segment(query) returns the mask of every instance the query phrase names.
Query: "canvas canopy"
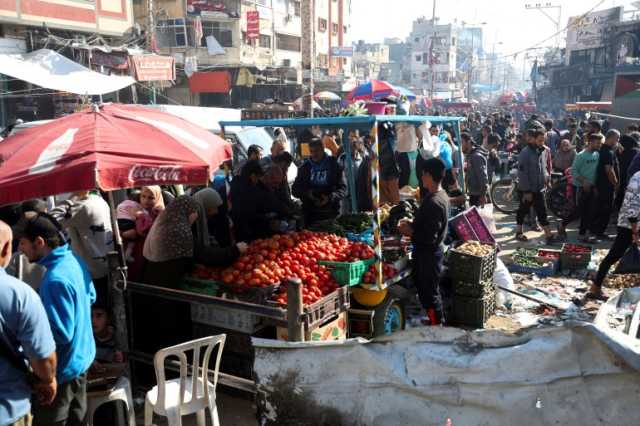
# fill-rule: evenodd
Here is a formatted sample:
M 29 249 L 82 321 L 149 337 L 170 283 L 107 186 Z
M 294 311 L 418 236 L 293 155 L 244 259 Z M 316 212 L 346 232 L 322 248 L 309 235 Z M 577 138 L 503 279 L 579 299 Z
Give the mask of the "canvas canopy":
M 44 88 L 82 95 L 100 95 L 114 92 L 134 84 L 135 80 L 129 76 L 115 76 L 105 75 L 91 70 L 49 49 L 42 49 L 24 54 L 0 54 L 0 73 L 31 83 Z

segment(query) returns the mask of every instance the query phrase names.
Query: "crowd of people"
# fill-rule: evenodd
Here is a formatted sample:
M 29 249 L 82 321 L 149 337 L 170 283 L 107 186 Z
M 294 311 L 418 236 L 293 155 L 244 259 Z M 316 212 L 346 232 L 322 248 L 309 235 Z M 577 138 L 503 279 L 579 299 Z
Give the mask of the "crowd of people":
M 490 139 L 497 137 L 499 150 L 517 154 L 519 206 L 516 216 L 516 240 L 524 242 L 528 240 L 524 232 L 525 221 L 534 211 L 536 220 L 531 223 L 531 229 L 542 227 L 547 245 L 568 239 L 567 227 L 578 220 L 578 241 L 589 244 L 613 241 L 610 251 L 601 264 L 586 296 L 603 299 L 602 284 L 611 266 L 621 258 L 632 243 L 637 242 L 637 222 L 640 204 L 639 184 L 640 158 L 640 132 L 637 125 L 632 124 L 622 131 L 612 128 L 606 120 L 578 120 L 570 116 L 557 122 L 547 117 L 534 115 L 516 126 L 515 120 L 508 114 L 495 113 L 482 116 L 478 113 L 467 121 L 468 128 L 473 134 L 461 134 L 461 147 L 466 156 L 467 178 L 471 204 L 480 205 L 488 201 L 487 194 L 493 175 L 490 165 Z M 550 187 L 554 172 L 568 178 L 567 198 L 571 206 L 570 213 L 560 219 L 555 235 L 550 225 L 544 194 Z M 614 236 L 608 233 L 608 226 L 617 213 L 617 228 Z
M 86 410 L 87 374 L 104 363 L 124 361 L 110 320 L 109 253 L 113 252 L 116 228 L 122 241 L 130 280 L 174 288 L 195 263 L 211 266 L 229 266 L 247 250 L 247 242 L 312 225 L 351 210 L 353 198 L 359 211 L 373 210 L 371 162 L 372 138 L 364 132 L 322 132 L 312 128 L 297 135 L 297 143 L 309 152 L 304 160 L 290 153 L 285 132 L 278 133 L 267 156 L 259 146 L 249 146 L 246 159 L 235 164 L 227 163 L 207 187 L 190 187 L 183 194 L 153 185 L 128 191 L 126 199 L 117 206 L 115 218 L 101 193 L 93 191 L 77 192 L 52 207 L 40 199 L 2 208 L 0 226 L 0 347 L 4 356 L 0 357 L 0 419 L 10 419 L 9 424 L 22 424 L 32 412 L 35 424 L 81 424 Z M 560 131 L 553 121 L 543 116 L 515 117 L 505 112 L 468 114 L 458 135 L 452 125 L 424 124 L 419 126 L 383 123 L 378 126 L 380 203 L 398 204 L 403 187 L 420 191 L 422 202 L 414 220 L 400 222 L 399 231 L 413 240 L 414 281 L 429 324 L 444 322 L 438 284 L 443 266 L 443 244 L 452 207 L 469 205 L 481 208 L 491 202 L 490 188 L 495 176 L 504 172 L 503 154 L 517 155 L 519 206 L 516 216 L 516 240 L 527 241 L 523 226 L 533 213 L 532 230 L 540 226 L 549 245 L 567 237 L 567 226 L 579 220 L 578 240 L 589 243 L 612 239 L 606 232 L 613 212 L 618 212 L 617 232 L 611 250 L 602 263 L 589 294 L 602 298 L 601 285 L 609 269 L 638 238 L 637 223 L 640 208 L 640 131 L 631 125 L 622 133 L 601 122 L 566 119 Z M 554 234 L 547 213 L 544 196 L 554 172 L 570 176 L 572 213 L 561 220 Z M 151 307 L 159 314 L 137 311 L 140 322 L 154 322 L 158 332 L 139 337 L 156 349 L 180 334 L 181 322 L 162 317 L 162 304 Z M 24 375 L 36 376 L 35 397 L 30 405 L 32 390 Z M 350 167 L 355 185 L 351 195 L 345 172 Z M 290 167 L 298 167 L 294 182 L 288 180 Z M 465 194 L 459 180 L 463 169 Z M 166 328 L 156 326 L 165 320 Z

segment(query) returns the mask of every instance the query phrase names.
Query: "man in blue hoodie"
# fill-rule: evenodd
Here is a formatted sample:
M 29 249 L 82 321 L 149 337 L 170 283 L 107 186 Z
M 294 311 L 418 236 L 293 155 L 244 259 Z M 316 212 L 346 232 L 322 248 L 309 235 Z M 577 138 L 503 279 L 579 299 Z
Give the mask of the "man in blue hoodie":
M 91 324 L 91 306 L 95 301 L 96 295 L 89 271 L 82 261 L 74 255 L 66 241 L 61 225 L 52 217 L 43 212 L 26 221 L 20 233 L 20 250 L 26 255 L 30 262 L 36 262 L 46 268 L 46 273 L 38 290 L 46 311 L 55 342 L 58 362 L 56 373 L 58 391 L 55 399 L 51 405 L 33 404 L 34 425 L 81 425 L 86 412 L 86 372 L 94 360 L 95 354 L 95 344 Z

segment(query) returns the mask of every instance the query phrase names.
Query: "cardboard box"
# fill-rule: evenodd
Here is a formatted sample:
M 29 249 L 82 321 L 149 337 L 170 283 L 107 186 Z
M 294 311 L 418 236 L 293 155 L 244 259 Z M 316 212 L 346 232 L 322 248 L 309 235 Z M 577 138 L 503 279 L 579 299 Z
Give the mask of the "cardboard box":
M 341 340 L 346 339 L 347 335 L 347 312 L 341 312 L 338 316 L 313 330 L 305 332 L 305 341 L 318 341 Z M 277 340 L 288 340 L 288 332 L 287 328 L 281 327 L 277 327 Z

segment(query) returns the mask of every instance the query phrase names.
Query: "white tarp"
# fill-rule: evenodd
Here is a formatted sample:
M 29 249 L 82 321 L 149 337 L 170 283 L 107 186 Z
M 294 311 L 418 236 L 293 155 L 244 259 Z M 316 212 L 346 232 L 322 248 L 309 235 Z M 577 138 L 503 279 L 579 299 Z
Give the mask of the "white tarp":
M 639 425 L 640 352 L 602 339 L 603 332 L 589 323 L 568 323 L 562 326 L 535 329 L 515 335 L 494 331 L 469 332 L 454 328 L 418 328 L 366 343 L 353 340 L 334 345 L 307 343 L 292 344 L 254 338 L 255 356 L 254 369 L 257 383 L 263 424 L 313 424 L 387 426 L 399 425 L 442 426 L 449 417 L 454 425 L 630 425 Z
M 0 54 L 0 74 L 6 75 L 23 80 L 44 88 L 82 95 L 100 95 L 114 92 L 134 84 L 135 80 L 129 76 L 109 76 L 91 70 L 53 51 L 46 49 L 41 49 L 36 51 L 24 54 Z

